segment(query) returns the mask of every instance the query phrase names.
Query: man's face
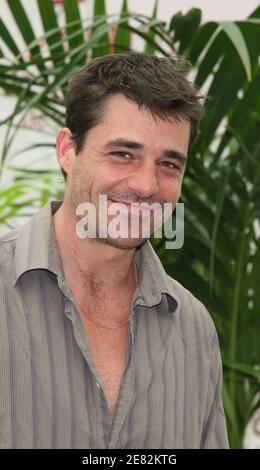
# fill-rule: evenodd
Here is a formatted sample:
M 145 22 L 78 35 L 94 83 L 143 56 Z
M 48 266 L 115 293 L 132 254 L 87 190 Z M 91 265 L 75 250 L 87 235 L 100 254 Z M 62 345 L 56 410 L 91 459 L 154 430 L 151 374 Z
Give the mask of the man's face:
M 190 130 L 190 124 L 185 120 L 176 121 L 172 118 L 168 121 L 153 117 L 149 110 L 139 109 L 138 105 L 120 94 L 116 94 L 109 98 L 102 121 L 88 132 L 83 148 L 79 154 L 73 153 L 67 175 L 67 181 L 65 198 L 75 212 L 78 205 L 83 202 L 90 202 L 96 207 L 97 221 L 97 230 L 100 223 L 98 218 L 99 206 L 99 194 L 107 195 L 108 206 L 116 201 L 128 203 L 148 203 L 148 204 L 169 202 L 175 205 L 180 195 L 182 181 L 185 168 L 185 160 L 187 156 Z M 131 249 L 141 245 L 147 237 L 142 237 L 141 227 L 139 236 L 132 238 L 130 231 L 130 224 L 127 238 L 113 238 L 108 235 L 105 239 L 97 237 L 101 242 L 120 248 Z M 144 217 L 151 216 L 151 228 L 153 225 L 153 211 L 143 210 Z M 108 224 L 115 216 L 107 215 Z M 129 211 L 131 206 L 125 206 Z

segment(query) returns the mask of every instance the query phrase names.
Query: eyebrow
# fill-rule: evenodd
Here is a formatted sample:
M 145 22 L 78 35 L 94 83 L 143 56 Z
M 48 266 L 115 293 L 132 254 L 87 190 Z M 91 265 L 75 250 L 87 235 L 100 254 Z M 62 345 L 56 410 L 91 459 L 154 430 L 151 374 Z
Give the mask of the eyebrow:
M 119 148 L 120 147 L 124 147 L 129 149 L 140 150 L 144 150 L 146 149 L 146 145 L 131 140 L 119 138 L 117 139 L 108 141 L 105 146 L 105 149 L 109 150 L 110 149 L 115 147 Z M 177 160 L 184 165 L 186 164 L 187 158 L 184 154 L 176 150 L 168 149 L 166 149 L 162 151 L 162 155 L 167 158 Z

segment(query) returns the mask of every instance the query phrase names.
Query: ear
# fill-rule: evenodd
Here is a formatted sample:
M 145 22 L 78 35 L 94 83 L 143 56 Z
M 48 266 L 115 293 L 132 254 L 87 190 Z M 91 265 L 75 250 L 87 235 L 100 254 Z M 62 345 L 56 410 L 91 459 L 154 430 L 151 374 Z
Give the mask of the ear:
M 64 170 L 66 174 L 69 174 L 70 172 L 72 160 L 75 156 L 75 143 L 72 138 L 72 134 L 70 130 L 66 127 L 61 129 L 57 135 L 56 140 L 56 156 L 60 166 Z

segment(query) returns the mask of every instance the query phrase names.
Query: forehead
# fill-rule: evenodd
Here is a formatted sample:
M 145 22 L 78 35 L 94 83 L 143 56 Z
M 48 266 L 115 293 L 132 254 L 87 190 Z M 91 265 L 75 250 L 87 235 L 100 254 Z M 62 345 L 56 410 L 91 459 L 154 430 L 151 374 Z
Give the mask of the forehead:
M 107 100 L 104 114 L 100 123 L 92 129 L 99 142 L 105 143 L 106 140 L 112 140 L 120 138 L 127 138 L 144 144 L 147 146 L 159 151 L 163 147 L 173 147 L 187 155 L 189 141 L 190 129 L 190 125 L 188 121 L 180 118 L 178 121 L 173 118 L 165 120 L 158 117 L 154 117 L 151 112 L 143 107 L 139 108 L 138 104 L 128 99 L 120 93 L 112 96 Z

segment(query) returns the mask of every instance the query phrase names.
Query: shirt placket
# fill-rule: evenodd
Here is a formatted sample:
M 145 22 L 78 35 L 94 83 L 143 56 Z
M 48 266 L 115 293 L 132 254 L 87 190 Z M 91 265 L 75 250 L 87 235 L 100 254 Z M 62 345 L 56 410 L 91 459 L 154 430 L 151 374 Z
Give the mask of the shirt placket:
M 135 363 L 135 330 L 137 326 L 137 320 L 135 316 L 135 311 L 133 307 L 130 315 L 129 328 L 129 334 L 128 349 L 127 360 L 125 370 L 123 376 L 118 398 L 111 426 L 109 433 L 108 445 L 107 447 L 111 449 L 113 448 L 117 448 L 119 444 L 120 433 L 126 418 L 130 410 L 131 404 L 134 398 L 134 392 L 135 370 L 136 370 Z
M 102 434 L 104 441 L 102 444 L 109 448 L 116 448 L 117 446 L 121 430 L 134 396 L 135 364 L 135 331 L 137 326 L 137 322 L 135 309 L 142 298 L 136 298 L 132 305 L 129 322 L 128 348 L 126 364 L 118 397 L 111 425 L 109 423 L 109 409 L 105 394 L 87 343 L 87 338 L 83 337 L 79 314 L 75 306 L 72 298 L 64 280 L 58 278 L 58 283 L 61 290 L 65 297 L 65 314 L 72 322 L 76 341 L 88 365 L 97 388 L 98 396 L 97 402 L 100 402 L 100 413 L 101 419 L 100 423 L 103 430 Z
M 100 379 L 97 372 L 91 353 L 88 346 L 87 339 L 84 335 L 82 329 L 80 322 L 80 317 L 71 297 L 64 280 L 58 280 L 59 286 L 65 297 L 65 315 L 71 322 L 73 327 L 75 339 L 82 354 L 89 368 L 91 380 L 93 380 L 93 390 L 97 392 L 97 395 L 93 397 L 93 403 L 99 403 L 100 405 L 98 412 L 99 419 L 98 421 L 101 427 L 100 432 L 96 433 L 102 437 L 102 442 L 97 442 L 95 448 L 102 448 L 107 447 L 108 439 L 108 433 L 109 431 L 106 424 L 107 420 L 107 405 L 103 389 L 100 383 Z

